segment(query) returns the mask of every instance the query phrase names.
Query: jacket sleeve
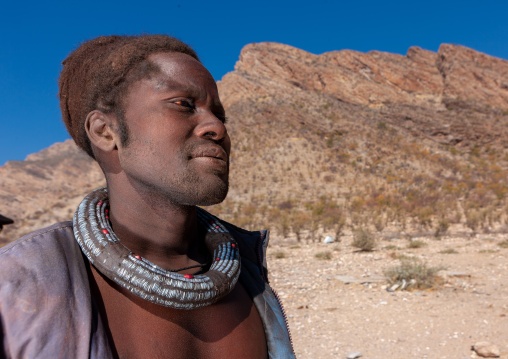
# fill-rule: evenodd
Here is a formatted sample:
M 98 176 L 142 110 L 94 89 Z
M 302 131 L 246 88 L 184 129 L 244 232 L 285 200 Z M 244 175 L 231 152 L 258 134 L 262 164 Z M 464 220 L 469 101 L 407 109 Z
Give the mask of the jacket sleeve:
M 92 330 L 92 322 L 91 297 L 86 269 L 79 247 L 74 239 L 72 228 L 68 221 L 33 233 L 0 249 L 0 313 L 3 356 L 10 358 L 89 358 Z

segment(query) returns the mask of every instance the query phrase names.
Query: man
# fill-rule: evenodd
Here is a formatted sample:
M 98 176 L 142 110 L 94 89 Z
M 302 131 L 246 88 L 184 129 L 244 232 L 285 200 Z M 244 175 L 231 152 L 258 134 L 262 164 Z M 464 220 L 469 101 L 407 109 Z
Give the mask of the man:
M 228 186 L 230 141 L 225 124 L 225 114 L 219 98 L 215 81 L 188 46 L 166 35 L 135 36 L 107 36 L 84 43 L 65 60 L 59 83 L 62 114 L 69 132 L 78 145 L 98 162 L 106 176 L 107 188 L 90 193 L 77 209 L 73 222 L 64 222 L 28 235 L 0 250 L 0 316 L 3 340 L 1 352 L 8 358 L 294 358 L 283 308 L 268 285 L 264 254 L 267 242 L 267 232 L 247 232 L 218 219 L 195 206 L 219 203 L 226 197 Z

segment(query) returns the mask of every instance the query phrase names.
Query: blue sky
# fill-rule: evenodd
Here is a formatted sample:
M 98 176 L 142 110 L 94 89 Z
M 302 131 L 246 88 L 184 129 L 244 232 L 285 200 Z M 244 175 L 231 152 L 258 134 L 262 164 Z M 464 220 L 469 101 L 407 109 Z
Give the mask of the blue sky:
M 508 59 L 508 1 L 433 1 L 333 1 L 329 0 L 301 1 L 183 1 L 98 1 L 62 2 L 30 0 L 3 4 L 0 14 L 0 166 L 9 160 L 23 160 L 27 155 L 69 138 L 60 117 L 57 95 L 57 84 L 61 61 L 82 41 L 101 35 L 118 34 L 163 33 L 174 36 L 190 44 L 198 53 L 203 63 L 217 80 L 233 69 L 242 47 L 248 43 L 270 41 L 288 44 L 317 54 L 333 50 L 350 49 L 361 51 L 375 50 L 405 54 L 409 47 L 418 46 L 436 52 L 441 43 L 452 43 L 464 45 L 497 57 Z

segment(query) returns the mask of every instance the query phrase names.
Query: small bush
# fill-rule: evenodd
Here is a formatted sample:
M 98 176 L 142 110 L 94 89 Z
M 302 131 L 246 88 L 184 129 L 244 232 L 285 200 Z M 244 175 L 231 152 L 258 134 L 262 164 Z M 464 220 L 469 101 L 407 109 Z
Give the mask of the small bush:
M 332 256 L 331 252 L 327 251 L 323 252 L 319 252 L 315 254 L 315 258 L 322 260 L 329 260 L 333 257 Z
M 408 248 L 415 249 L 423 247 L 427 245 L 425 242 L 418 240 L 410 240 L 409 245 L 408 243 Z
M 393 259 L 404 260 L 406 259 L 411 260 L 414 258 L 410 256 L 408 256 L 402 253 L 392 252 L 389 255 L 389 257 Z
M 354 234 L 354 239 L 352 243 L 352 246 L 359 249 L 363 251 L 369 252 L 374 250 L 376 246 L 376 242 L 371 232 L 365 229 L 358 229 Z
M 442 236 L 446 234 L 450 226 L 449 221 L 445 220 L 447 219 L 443 219 L 438 222 L 434 235 L 434 236 L 436 239 L 440 239 L 441 237 Z
M 286 253 L 282 251 L 277 251 L 273 253 L 273 257 L 277 259 L 281 259 L 286 257 Z
M 423 261 L 416 259 L 402 259 L 400 265 L 389 269 L 384 272 L 385 275 L 390 284 L 400 283 L 404 281 L 407 283 L 406 289 L 429 289 L 435 286 L 438 282 L 439 276 L 438 278 L 437 273 L 445 268 L 439 267 L 430 267 Z
M 480 250 L 479 253 L 484 254 L 490 254 L 497 253 L 500 251 L 498 250 L 487 249 L 485 250 Z
M 458 251 L 452 248 L 447 248 L 449 249 L 442 250 L 438 253 L 445 254 L 457 254 L 458 252 Z
M 398 246 L 394 245 L 388 245 L 384 247 L 384 249 L 389 250 L 396 250 L 401 249 Z
M 508 240 L 504 240 L 506 241 L 499 242 L 498 245 L 499 246 L 502 248 L 508 248 Z

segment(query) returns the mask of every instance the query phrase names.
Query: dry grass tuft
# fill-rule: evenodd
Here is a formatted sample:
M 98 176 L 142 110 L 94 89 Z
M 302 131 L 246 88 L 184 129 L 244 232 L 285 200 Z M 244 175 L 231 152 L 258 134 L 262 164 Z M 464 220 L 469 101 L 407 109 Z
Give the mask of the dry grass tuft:
M 443 267 L 430 267 L 424 262 L 418 259 L 402 259 L 400 265 L 386 270 L 384 273 L 390 284 L 402 283 L 406 283 L 405 289 L 429 289 L 435 287 L 439 281 L 438 272 L 444 269 Z
M 508 240 L 504 240 L 504 241 L 498 243 L 498 247 L 499 246 L 502 248 L 508 248 Z
M 330 260 L 332 257 L 332 253 L 329 251 L 325 251 L 323 252 L 319 252 L 315 254 L 315 258 L 319 259 L 320 260 Z
M 438 253 L 445 254 L 456 254 L 460 253 L 456 250 L 452 248 L 449 248 L 442 250 Z
M 485 254 L 489 254 L 498 253 L 499 251 L 500 250 L 487 249 L 483 249 L 485 250 L 481 250 L 477 253 Z
M 287 258 L 286 257 L 286 253 L 283 251 L 277 251 L 272 254 L 274 258 L 279 259 Z
M 408 245 L 408 248 L 413 249 L 421 248 L 427 245 L 426 243 L 420 240 L 411 240 Z

